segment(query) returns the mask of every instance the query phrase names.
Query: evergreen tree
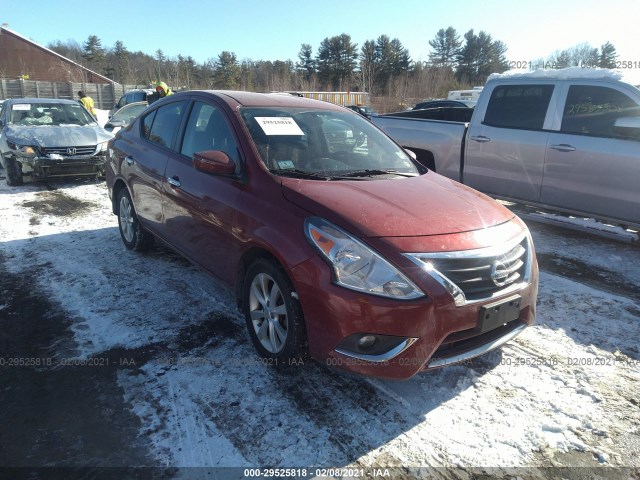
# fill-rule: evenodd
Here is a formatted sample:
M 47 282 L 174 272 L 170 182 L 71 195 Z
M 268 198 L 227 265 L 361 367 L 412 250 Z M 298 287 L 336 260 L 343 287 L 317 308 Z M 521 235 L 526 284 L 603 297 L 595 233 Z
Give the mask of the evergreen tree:
M 362 79 L 362 84 L 363 90 L 373 93 L 373 87 L 377 70 L 375 42 L 372 40 L 368 40 L 362 46 L 359 58 L 360 60 L 360 71 Z
M 429 44 L 433 49 L 429 54 L 429 59 L 432 65 L 440 67 L 454 67 L 459 50 L 462 44 L 459 36 L 454 28 L 450 26 L 446 30 L 442 29 L 439 30 L 433 40 L 429 40 Z
M 466 42 L 457 55 L 458 67 L 456 71 L 456 77 L 459 81 L 470 84 L 481 84 L 485 82 L 488 76 L 492 73 L 501 73 L 507 70 L 508 66 L 505 55 L 507 48 L 504 42 L 493 40 L 492 36 L 481 30 L 478 35 L 475 35 L 473 30 L 469 30 L 464 36 Z
M 101 41 L 98 37 L 94 35 L 90 35 L 87 40 L 83 45 L 82 56 L 88 64 L 90 68 L 97 69 L 101 67 L 104 61 L 105 55 L 105 51 L 102 46 Z
M 317 63 L 318 73 L 322 82 L 330 85 L 332 89 L 350 89 L 350 82 L 357 64 L 357 44 L 351 43 L 351 37 L 347 34 L 343 34 L 329 38 L 325 38 L 321 43 L 317 56 Z
M 214 69 L 213 80 L 216 88 L 227 89 L 237 89 L 240 82 L 240 67 L 234 53 L 226 51 L 223 51 L 218 57 L 214 64 Z
M 605 44 L 601 46 L 599 59 L 598 60 L 598 66 L 602 68 L 616 68 L 616 63 L 617 55 L 615 47 L 610 42 L 606 42 Z
M 302 44 L 298 57 L 299 61 L 296 66 L 297 70 L 303 74 L 303 78 L 307 81 L 315 74 L 316 70 L 316 63 L 312 56 L 312 48 L 310 44 Z
M 113 53 L 115 62 L 115 80 L 122 84 L 126 83 L 128 78 L 130 74 L 129 59 L 129 53 L 121 40 L 116 41 L 113 49 Z

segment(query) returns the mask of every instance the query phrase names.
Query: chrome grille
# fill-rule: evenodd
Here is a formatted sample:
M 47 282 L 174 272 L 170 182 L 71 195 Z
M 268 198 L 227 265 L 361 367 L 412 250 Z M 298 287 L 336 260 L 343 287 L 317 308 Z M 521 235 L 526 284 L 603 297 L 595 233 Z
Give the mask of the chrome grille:
M 75 146 L 61 147 L 53 147 L 43 148 L 44 154 L 47 155 L 55 154 L 65 156 L 80 156 L 93 155 L 96 150 L 97 145 L 92 145 L 90 146 L 81 146 L 73 147 Z
M 454 296 L 457 305 L 488 299 L 493 297 L 521 287 L 524 281 L 528 283 L 531 269 L 531 245 L 526 235 L 500 246 L 483 249 L 465 251 L 434 253 L 420 253 L 406 254 L 406 256 L 425 269 Z

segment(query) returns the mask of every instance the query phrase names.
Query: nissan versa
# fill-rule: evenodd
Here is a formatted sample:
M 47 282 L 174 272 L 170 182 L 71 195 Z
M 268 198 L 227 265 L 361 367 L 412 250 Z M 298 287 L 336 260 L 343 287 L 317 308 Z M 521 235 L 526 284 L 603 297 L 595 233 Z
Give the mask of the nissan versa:
M 309 355 L 323 363 L 366 375 L 404 379 L 421 371 L 469 359 L 502 345 L 534 321 L 537 290 L 537 265 L 530 234 L 521 220 L 489 197 L 428 170 L 362 116 L 333 104 L 285 95 L 221 91 L 192 91 L 175 94 L 155 103 L 108 144 L 106 172 L 107 181 L 122 240 L 128 249 L 143 250 L 157 237 L 234 288 L 252 340 L 260 356 L 273 363 L 286 364 Z

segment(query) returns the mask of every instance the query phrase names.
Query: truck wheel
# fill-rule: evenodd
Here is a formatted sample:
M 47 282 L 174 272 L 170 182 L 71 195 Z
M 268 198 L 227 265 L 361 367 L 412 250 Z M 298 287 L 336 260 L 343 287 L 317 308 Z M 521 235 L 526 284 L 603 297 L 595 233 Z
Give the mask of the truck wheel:
M 118 203 L 118 224 L 122 240 L 127 249 L 138 251 L 144 251 L 149 249 L 152 245 L 154 241 L 154 237 L 141 226 L 138 219 L 130 196 L 126 188 L 122 188 L 118 193 L 117 199 Z
M 23 181 L 22 170 L 21 164 L 13 158 L 5 158 L 6 172 L 6 179 L 7 185 L 12 186 L 18 186 L 23 185 Z
M 305 325 L 302 311 L 297 299 L 292 296 L 293 290 L 291 283 L 284 271 L 272 261 L 264 258 L 259 258 L 248 268 L 244 280 L 242 297 L 244 314 L 248 330 L 253 343 L 260 356 L 269 361 L 269 365 L 284 367 L 294 365 L 298 365 L 308 357 L 308 345 Z

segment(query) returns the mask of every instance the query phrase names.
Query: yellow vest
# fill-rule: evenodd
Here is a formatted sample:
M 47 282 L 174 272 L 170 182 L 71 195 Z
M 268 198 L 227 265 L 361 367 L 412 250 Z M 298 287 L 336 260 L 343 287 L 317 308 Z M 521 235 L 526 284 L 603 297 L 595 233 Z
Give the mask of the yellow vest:
M 96 111 L 94 105 L 94 100 L 90 97 L 86 96 L 82 98 L 81 97 L 80 101 L 87 110 L 95 117 L 96 115 Z

